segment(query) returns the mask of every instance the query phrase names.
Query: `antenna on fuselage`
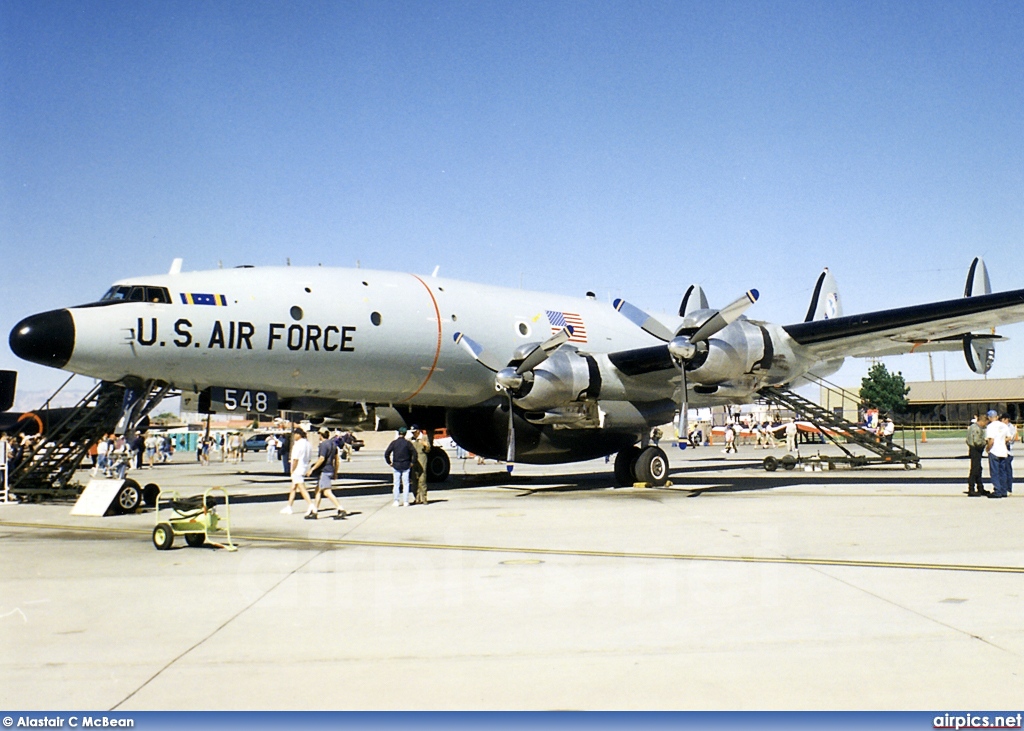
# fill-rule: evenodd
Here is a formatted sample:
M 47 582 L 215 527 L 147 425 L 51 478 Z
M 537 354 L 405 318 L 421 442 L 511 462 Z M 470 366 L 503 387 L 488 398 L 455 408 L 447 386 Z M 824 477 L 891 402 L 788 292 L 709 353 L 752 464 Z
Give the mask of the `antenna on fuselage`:
M 431 277 L 436 278 L 438 274 L 440 267 L 440 265 L 436 265 L 431 275 Z
M 182 268 L 183 260 L 182 258 L 175 258 L 172 262 L 169 272 L 172 275 L 180 273 Z

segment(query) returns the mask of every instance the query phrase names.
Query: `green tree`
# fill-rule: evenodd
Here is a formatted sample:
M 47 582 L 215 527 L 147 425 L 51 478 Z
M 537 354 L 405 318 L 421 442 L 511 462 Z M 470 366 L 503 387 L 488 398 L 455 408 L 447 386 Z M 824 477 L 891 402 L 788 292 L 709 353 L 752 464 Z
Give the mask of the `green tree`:
M 906 385 L 901 372 L 889 373 L 885 365 L 881 363 L 877 363 L 870 369 L 867 377 L 863 378 L 860 393 L 861 401 L 866 408 L 877 408 L 880 412 L 897 413 L 906 411 L 908 404 L 906 397 L 910 389 Z

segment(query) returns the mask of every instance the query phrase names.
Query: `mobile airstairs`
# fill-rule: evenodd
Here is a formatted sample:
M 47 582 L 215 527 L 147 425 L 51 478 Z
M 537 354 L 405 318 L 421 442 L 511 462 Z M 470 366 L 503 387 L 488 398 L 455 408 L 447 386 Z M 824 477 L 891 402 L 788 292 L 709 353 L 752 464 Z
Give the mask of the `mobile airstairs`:
M 108 382 L 98 382 L 77 404 L 69 408 L 55 408 L 50 405 L 72 380 L 73 376 L 62 384 L 40 409 L 30 413 L 39 421 L 40 437 L 29 444 L 16 465 L 12 465 L 8 475 L 8 494 L 22 502 L 74 498 L 80 494 L 82 487 L 75 479 L 75 473 L 90 451 L 105 434 L 112 433 L 131 435 L 168 392 L 168 387 L 152 383 L 136 389 Z M 133 511 L 142 497 L 142 491 L 134 481 L 127 479 L 123 497 L 119 494 L 117 503 L 123 512 Z
M 820 449 L 815 455 L 801 454 L 788 454 L 780 458 L 769 456 L 763 460 L 764 468 L 768 471 L 774 471 L 780 467 L 791 470 L 800 465 L 811 468 L 834 469 L 839 465 L 846 465 L 852 468 L 882 465 L 902 465 L 907 469 L 920 468 L 920 456 L 903 446 L 887 442 L 863 426 L 850 421 L 786 388 L 780 387 L 765 387 L 758 392 L 764 401 L 792 412 L 797 420 L 808 422 L 817 428 L 822 437 L 836 446 L 844 455 L 821 454 Z M 835 391 L 839 395 L 857 402 L 860 397 L 820 379 L 816 382 L 827 390 Z M 872 454 L 858 454 L 853 451 L 856 447 Z

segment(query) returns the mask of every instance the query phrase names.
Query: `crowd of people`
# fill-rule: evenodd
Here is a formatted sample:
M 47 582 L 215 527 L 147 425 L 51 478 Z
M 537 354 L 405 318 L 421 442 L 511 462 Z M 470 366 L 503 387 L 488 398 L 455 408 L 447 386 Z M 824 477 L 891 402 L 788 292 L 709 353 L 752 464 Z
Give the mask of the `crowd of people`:
M 101 475 L 111 478 L 124 479 L 126 473 L 131 469 L 153 468 L 157 464 L 171 463 L 175 447 L 170 435 L 151 432 L 141 432 L 128 439 L 124 435 L 104 434 L 95 446 L 95 462 L 90 474 L 95 477 Z
M 343 461 L 350 461 L 355 440 L 351 432 L 332 431 L 322 426 L 318 431 L 319 441 L 315 453 L 306 431 L 298 426 L 290 434 L 280 439 L 273 437 L 273 449 L 280 454 L 290 481 L 287 503 L 281 510 L 281 514 L 293 514 L 296 497 L 301 496 L 306 505 L 305 519 L 316 520 L 319 515 L 322 498 L 326 497 L 336 509 L 331 518 L 338 520 L 344 519 L 347 514 L 332 490 L 332 482 L 338 475 Z M 393 506 L 425 505 L 428 501 L 426 472 L 431 442 L 429 435 L 416 424 L 409 429 L 401 427 L 396 438 L 385 448 L 384 459 L 393 470 Z M 306 478 L 315 478 L 316 487 L 312 498 L 306 486 Z M 411 485 L 415 485 L 414 495 L 410 503 Z
M 0 433 L 0 464 L 6 465 L 8 470 L 12 472 L 18 467 L 25 455 L 31 452 L 37 442 L 41 437 L 37 435 L 10 435 Z

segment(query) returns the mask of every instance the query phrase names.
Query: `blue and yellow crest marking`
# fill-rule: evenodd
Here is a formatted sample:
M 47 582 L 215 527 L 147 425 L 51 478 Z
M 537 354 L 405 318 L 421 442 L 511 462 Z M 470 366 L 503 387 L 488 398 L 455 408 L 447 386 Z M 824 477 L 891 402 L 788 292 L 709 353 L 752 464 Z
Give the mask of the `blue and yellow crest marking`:
M 226 296 L 219 294 L 192 293 L 180 293 L 183 304 L 192 305 L 227 306 Z

